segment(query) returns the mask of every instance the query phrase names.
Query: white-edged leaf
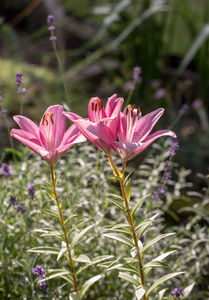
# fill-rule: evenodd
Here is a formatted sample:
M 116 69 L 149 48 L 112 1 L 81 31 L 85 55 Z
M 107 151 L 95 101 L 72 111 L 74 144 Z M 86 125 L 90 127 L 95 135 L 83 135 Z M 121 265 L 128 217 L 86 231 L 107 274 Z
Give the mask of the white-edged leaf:
M 76 214 L 69 216 L 64 222 L 65 225 L 71 218 L 72 220 L 72 218 L 77 216 L 77 214 Z
M 152 290 L 162 283 L 172 278 L 173 277 L 177 276 L 186 272 L 177 272 L 175 273 L 168 274 L 162 277 L 156 281 L 155 282 L 149 289 L 146 293 L 146 297 L 147 296 L 152 292 Z
M 123 211 L 124 214 L 126 210 L 123 204 L 123 203 L 120 202 L 114 199 L 106 198 L 106 200 L 114 204 L 122 211 Z
M 78 292 L 74 292 L 69 295 L 69 300 L 80 300 L 81 298 L 80 297 L 80 293 Z
M 133 284 L 138 287 L 141 286 L 141 283 L 136 279 L 134 277 L 127 273 L 121 272 L 120 271 L 118 276 L 123 279 L 124 279 L 129 282 Z
M 161 261 L 165 258 L 171 254 L 176 252 L 176 250 L 172 250 L 172 251 L 167 252 L 160 255 L 153 260 L 154 261 Z M 151 270 L 151 266 L 150 268 L 146 267 L 146 265 L 143 266 L 147 269 L 144 270 L 144 275 L 146 276 Z
M 50 188 L 42 186 L 42 188 L 44 188 L 46 190 L 50 197 L 52 197 L 55 201 L 56 199 L 56 198 L 54 194 L 54 191 Z
M 26 251 L 28 252 L 41 253 L 50 254 L 54 254 L 58 255 L 60 251 L 61 250 L 54 247 L 41 246 L 39 247 L 32 248 Z
M 169 267 L 169 265 L 161 261 L 154 260 L 150 262 L 149 262 L 143 266 L 144 269 L 149 268 L 162 266 L 160 267 Z
M 142 285 L 141 287 L 136 289 L 135 294 L 137 298 L 137 300 L 141 300 L 146 291 Z
M 75 256 L 74 255 L 73 260 L 79 262 L 87 263 L 91 263 L 92 262 L 89 257 L 83 254 L 79 254 L 81 255 Z
M 68 193 L 64 198 L 61 204 L 61 207 L 62 211 L 66 208 L 67 202 L 72 191 L 69 191 Z
M 138 247 L 133 247 L 130 252 L 132 257 L 135 258 L 140 251 L 143 247 L 143 245 L 139 239 L 138 243 Z
M 76 235 L 71 243 L 70 248 L 71 249 L 75 248 L 74 247 L 77 243 L 86 233 L 88 231 L 94 226 L 94 225 L 95 224 L 91 225 L 85 228 L 78 233 Z
M 130 259 L 129 261 L 125 259 L 121 258 L 121 259 L 115 261 L 110 264 L 106 270 L 106 272 L 111 270 L 116 269 L 126 271 L 128 271 L 137 275 L 139 275 L 139 270 L 130 264 Z
M 61 249 L 57 257 L 57 262 L 69 249 L 68 247 L 67 249 L 66 243 L 62 241 L 61 248 Z
M 104 255 L 102 256 L 96 257 L 92 259 L 91 263 L 87 263 L 87 264 L 80 267 L 76 273 L 76 275 L 77 275 L 90 266 L 92 266 L 93 265 L 112 258 L 115 256 L 109 255 Z
M 133 216 L 138 207 L 146 198 L 150 196 L 150 194 L 149 194 L 145 196 L 138 201 L 133 207 L 131 211 L 132 216 Z
M 103 277 L 103 275 L 97 275 L 93 277 L 88 280 L 82 285 L 80 293 L 81 298 L 83 297 L 86 292 L 90 287 L 92 285 L 97 281 Z
M 169 289 L 167 288 L 164 289 L 159 292 L 158 293 L 158 298 L 159 296 L 158 300 L 163 300 L 164 293 L 167 292 L 165 291 Z
M 131 247 L 131 248 L 135 246 L 134 245 L 132 241 L 128 238 L 125 236 L 121 234 L 116 234 L 108 233 L 104 233 L 106 234 L 102 234 L 105 236 L 121 242 Z
M 191 292 L 193 289 L 195 285 L 195 282 L 193 282 L 187 286 L 184 290 L 184 293 L 185 297 L 188 297 Z
M 158 242 L 160 240 L 167 237 L 176 234 L 174 233 L 169 233 L 167 234 L 163 234 L 159 236 L 158 236 L 149 242 L 141 249 L 141 253 L 143 253 L 145 251 L 154 244 Z
M 123 200 L 122 196 L 116 194 L 111 193 L 107 194 L 107 195 L 115 198 L 122 201 L 123 202 L 124 202 L 124 198 Z
M 130 183 L 131 179 L 129 179 L 125 187 L 126 196 L 129 203 L 131 196 L 131 188 Z
M 57 219 L 58 220 L 60 220 L 60 216 L 56 213 L 51 210 L 48 209 L 44 209 L 43 212 Z
M 41 282 L 49 280 L 53 278 L 60 277 L 63 275 L 67 275 L 71 276 L 71 272 L 69 270 L 63 269 L 52 269 L 54 270 L 50 270 L 46 275 L 46 278 L 38 281 L 39 282 Z

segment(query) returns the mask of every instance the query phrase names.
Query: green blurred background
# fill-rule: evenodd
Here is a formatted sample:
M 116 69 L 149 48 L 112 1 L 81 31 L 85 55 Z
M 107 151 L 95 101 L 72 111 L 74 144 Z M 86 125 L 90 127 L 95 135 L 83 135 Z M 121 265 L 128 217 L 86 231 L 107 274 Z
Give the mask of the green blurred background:
M 209 107 L 208 98 L 209 49 L 208 45 L 209 29 L 209 0 L 124 0 L 118 1 L 79 0 L 75 1 L 59 0 L 9 0 L 0 2 L 0 90 L 2 94 L 4 107 L 8 110 L 9 123 L 11 127 L 16 126 L 12 120 L 12 116 L 19 113 L 20 105 L 20 97 L 17 93 L 17 87 L 15 83 L 15 73 L 23 72 L 24 86 L 27 90 L 24 96 L 24 114 L 38 123 L 46 108 L 50 105 L 58 103 L 73 111 L 86 117 L 88 101 L 95 95 L 106 101 L 108 97 L 115 93 L 127 99 L 133 82 L 132 75 L 134 66 L 141 66 L 141 75 L 135 86 L 132 97 L 130 102 L 141 106 L 142 113 L 145 114 L 159 107 L 165 107 L 165 113 L 159 124 L 159 128 L 168 128 L 173 124 L 172 129 L 177 133 L 180 144 L 177 160 L 187 168 L 191 168 L 196 172 L 208 173 L 209 149 L 208 111 Z M 70 99 L 66 98 L 60 73 L 52 44 L 49 40 L 50 34 L 47 27 L 46 19 L 49 14 L 53 14 L 56 21 L 55 33 L 57 37 L 57 45 L 64 69 Z M 10 145 L 6 132 L 4 118 L 0 114 L 0 154 L 4 153 L 4 148 Z M 185 103 L 189 106 L 187 111 L 182 115 L 180 110 Z

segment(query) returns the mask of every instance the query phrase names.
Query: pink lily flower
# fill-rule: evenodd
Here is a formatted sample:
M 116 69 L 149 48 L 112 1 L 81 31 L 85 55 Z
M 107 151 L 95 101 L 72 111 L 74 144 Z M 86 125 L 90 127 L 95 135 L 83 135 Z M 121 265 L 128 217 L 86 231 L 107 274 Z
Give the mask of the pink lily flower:
M 14 119 L 21 129 L 12 129 L 11 133 L 12 137 L 17 139 L 25 145 L 31 149 L 39 155 L 50 165 L 54 165 L 65 152 L 72 146 L 76 143 L 82 142 L 86 140 L 74 124 L 66 131 L 66 119 L 63 114 L 63 107 L 59 105 L 55 105 L 49 107 L 45 112 L 40 122 L 39 127 L 31 120 L 23 116 L 14 116 Z
M 118 137 L 119 141 L 115 141 L 114 143 L 117 147 L 117 151 L 122 159 L 126 161 L 131 159 L 143 151 L 153 142 L 158 138 L 164 136 L 170 136 L 174 138 L 176 137 L 175 133 L 169 130 L 160 130 L 150 135 L 150 133 L 157 122 L 164 112 L 164 109 L 160 108 L 142 117 L 141 114 L 140 107 L 136 110 L 134 104 L 132 108 L 129 104 L 124 111 L 120 116 L 120 128 L 118 133 Z
M 88 115 L 89 119 L 84 119 L 77 115 L 73 113 L 67 112 L 62 113 L 71 120 L 77 127 L 84 136 L 92 143 L 108 155 L 116 148 L 112 141 L 116 141 L 117 136 L 119 128 L 120 118 L 119 120 L 121 108 L 123 103 L 123 98 L 117 98 L 116 93 L 108 99 L 105 110 L 104 108 L 103 101 L 97 97 L 92 98 L 89 103 L 88 110 Z

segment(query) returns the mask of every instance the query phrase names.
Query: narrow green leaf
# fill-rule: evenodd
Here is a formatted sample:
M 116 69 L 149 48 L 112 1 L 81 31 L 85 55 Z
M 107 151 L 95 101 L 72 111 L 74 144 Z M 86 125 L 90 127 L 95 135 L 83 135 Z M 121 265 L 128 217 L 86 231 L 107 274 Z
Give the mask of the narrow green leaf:
M 168 274 L 162 277 L 155 282 L 149 289 L 146 293 L 147 298 L 148 296 L 152 291 L 155 288 L 162 283 L 172 278 L 173 277 L 177 276 L 186 272 L 178 272 L 174 273 Z
M 43 212 L 57 219 L 58 220 L 60 220 L 60 216 L 56 213 L 51 210 L 45 209 L 44 208 Z
M 61 176 L 60 174 L 55 180 L 55 187 L 57 184 L 58 180 Z
M 121 234 L 111 234 L 113 233 L 108 234 L 104 233 L 106 234 L 102 234 L 105 236 L 121 242 L 131 247 L 131 249 L 134 245 L 132 241 L 128 238 L 125 236 Z
M 131 171 L 126 177 L 124 180 L 124 184 L 125 186 L 129 178 L 132 173 Z
M 135 294 L 138 300 L 141 300 L 146 291 L 142 285 L 141 287 L 136 289 Z
M 67 275 L 71 276 L 71 275 L 70 271 L 63 269 L 52 269 L 54 270 L 50 270 L 46 275 L 46 278 L 38 281 L 39 282 L 37 283 L 42 282 L 49 280 L 53 278 L 60 277 L 63 275 Z
M 97 281 L 103 277 L 103 275 L 97 275 L 93 277 L 86 281 L 81 288 L 80 294 L 81 298 L 83 297 L 86 292 L 90 287 L 92 285 Z
M 49 181 L 45 180 L 43 181 L 46 183 L 51 187 L 52 187 L 52 185 Z M 45 188 L 43 185 L 42 188 Z
M 123 204 L 118 201 L 114 199 L 106 198 L 106 200 L 114 204 L 115 204 L 124 214 L 126 210 Z
M 162 254 L 155 258 L 153 261 L 161 261 L 168 256 L 173 253 L 177 251 L 175 250 L 171 251 L 170 251 Z M 144 271 L 145 277 L 151 270 L 151 268 L 146 268 Z
M 70 216 L 64 221 L 64 225 L 65 224 L 71 219 L 77 216 L 77 214 L 75 214 Z
M 55 201 L 56 199 L 54 193 L 52 189 L 44 186 L 42 186 L 47 192 L 51 198 L 52 197 Z
M 122 197 L 122 196 L 116 194 L 110 193 L 109 193 L 106 195 L 117 199 L 122 201 L 123 203 L 124 199 Z
M 92 262 L 87 264 L 80 267 L 76 273 L 76 275 L 77 275 L 90 266 L 91 266 L 98 263 L 102 262 L 102 261 L 110 259 L 114 257 L 115 256 L 109 255 L 102 255 L 104 256 L 99 256 L 92 259 Z
M 129 264 L 131 263 L 125 259 L 121 258 L 122 259 L 117 260 L 110 264 L 106 270 L 106 272 L 111 270 L 116 269 L 126 271 L 133 273 L 137 275 L 139 275 L 139 270 L 133 266 Z
M 69 300 L 80 300 L 81 298 L 80 297 L 80 293 L 78 292 L 74 292 L 69 295 Z
M 129 203 L 131 196 L 131 190 L 130 181 L 132 180 L 129 179 L 127 183 L 125 188 L 126 194 L 126 196 Z
M 188 297 L 191 292 L 193 289 L 195 285 L 195 282 L 192 282 L 191 284 L 187 286 L 184 290 L 184 293 L 185 297 Z
M 70 248 L 71 249 L 75 248 L 74 247 L 77 243 L 86 233 L 88 231 L 94 226 L 94 225 L 95 224 L 91 225 L 85 228 L 77 234 L 76 235 L 71 243 Z
M 138 243 L 138 247 L 133 247 L 130 252 L 132 257 L 135 258 L 140 251 L 143 247 L 143 245 L 139 239 Z
M 127 228 L 130 228 L 130 225 L 126 224 L 118 224 L 118 227 L 117 225 L 113 226 L 112 225 L 108 226 L 101 227 L 103 228 L 101 229 L 105 229 L 111 231 L 124 233 L 132 236 L 132 232 Z
M 146 264 L 145 264 L 143 268 L 145 269 L 147 268 L 160 267 L 158 266 L 165 267 L 169 267 L 169 265 L 161 261 L 154 260 L 150 262 L 149 262 Z
M 61 249 L 57 257 L 57 262 L 69 249 L 68 247 L 67 249 L 66 243 L 62 241 L 61 248 Z
M 158 242 L 160 240 L 167 237 L 176 234 L 174 233 L 169 233 L 167 234 L 163 234 L 159 236 L 158 236 L 145 245 L 141 250 L 141 254 L 142 253 L 145 251 L 154 244 Z
M 67 202 L 72 191 L 69 191 L 68 193 L 64 198 L 62 202 L 61 207 L 62 211 L 64 211 L 65 207 L 66 209 L 67 203 Z
M 86 222 L 91 220 L 91 218 L 84 218 L 82 219 L 81 219 L 75 223 L 75 225 L 69 230 L 68 235 L 69 235 L 80 225 Z
M 51 254 L 55 254 L 57 255 L 60 251 L 61 250 L 54 247 L 41 246 L 39 247 L 32 248 L 26 251 L 29 252 L 40 253 Z
M 141 286 L 141 283 L 136 279 L 134 277 L 127 273 L 121 272 L 120 271 L 118 276 L 123 279 L 124 279 L 129 282 L 130 282 L 136 286 L 138 287 Z
M 86 263 L 91 263 L 92 262 L 89 257 L 83 254 L 78 255 L 80 256 L 74 256 L 73 259 L 74 261 Z
M 138 207 L 146 198 L 150 196 L 150 194 L 149 194 L 145 196 L 138 201 L 134 206 L 131 211 L 132 216 L 133 216 Z
M 163 300 L 164 293 L 167 292 L 165 291 L 169 289 L 167 288 L 166 288 L 162 290 L 158 293 L 159 299 L 157 300 Z

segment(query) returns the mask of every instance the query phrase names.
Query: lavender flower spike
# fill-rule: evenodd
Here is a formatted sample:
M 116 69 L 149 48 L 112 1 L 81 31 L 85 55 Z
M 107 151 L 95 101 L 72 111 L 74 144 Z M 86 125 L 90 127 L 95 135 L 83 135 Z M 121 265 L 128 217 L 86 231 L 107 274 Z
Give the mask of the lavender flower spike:
M 137 80 L 139 77 L 140 72 L 141 74 L 141 68 L 139 66 L 135 66 L 137 67 L 134 67 L 133 75 L 133 79 Z
M 28 186 L 28 194 L 29 194 L 31 199 L 33 200 L 35 197 L 35 192 L 34 183 L 30 183 Z
M 16 80 L 16 85 L 19 86 L 23 85 L 23 74 L 20 72 L 18 72 L 18 74 L 17 72 L 15 76 Z
M 2 165 L 0 169 L 0 174 L 4 175 L 5 177 L 9 177 L 13 174 L 11 165 L 4 163 L 2 163 Z
M 179 288 L 175 288 L 172 292 L 173 297 L 177 299 L 180 299 L 181 296 L 185 297 L 183 289 L 181 288 L 177 289 Z
M 9 200 L 13 206 L 16 206 L 18 204 L 18 200 L 15 198 L 17 197 L 11 196 Z

